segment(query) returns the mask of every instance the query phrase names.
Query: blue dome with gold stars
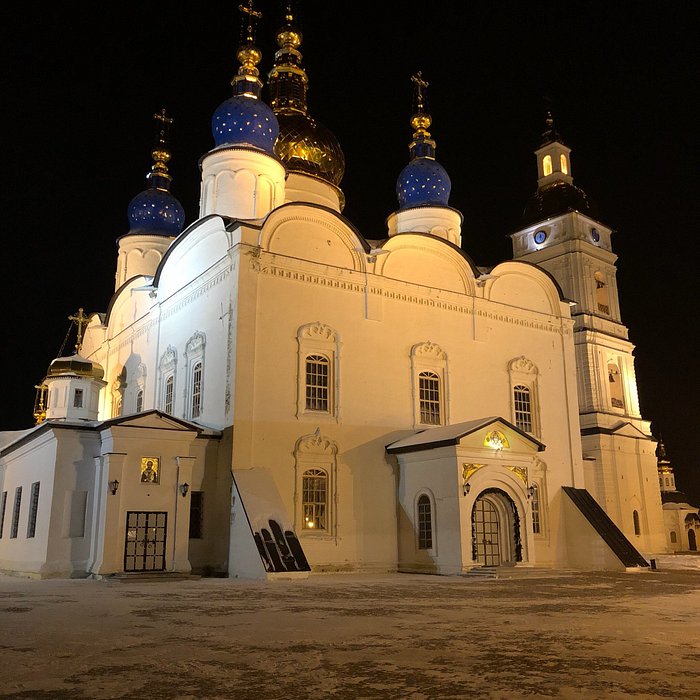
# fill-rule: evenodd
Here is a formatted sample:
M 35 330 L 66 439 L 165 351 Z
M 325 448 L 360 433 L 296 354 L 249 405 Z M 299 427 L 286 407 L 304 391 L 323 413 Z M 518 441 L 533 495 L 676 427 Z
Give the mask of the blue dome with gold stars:
M 216 147 L 246 145 L 258 148 L 272 155 L 274 145 L 279 133 L 279 127 L 278 122 L 271 108 L 259 99 L 240 94 L 232 97 L 223 102 L 216 110 L 212 118 L 212 131 Z
M 185 213 L 181 204 L 168 190 L 151 187 L 132 198 L 128 208 L 128 216 L 130 224 L 129 234 L 142 233 L 169 236 L 177 236 L 182 230 L 185 219 Z
M 444 167 L 431 157 L 416 157 L 408 163 L 401 172 L 398 178 L 396 188 L 399 204 L 399 209 L 404 209 L 409 207 L 430 205 L 447 207 L 451 189 L 451 181 Z

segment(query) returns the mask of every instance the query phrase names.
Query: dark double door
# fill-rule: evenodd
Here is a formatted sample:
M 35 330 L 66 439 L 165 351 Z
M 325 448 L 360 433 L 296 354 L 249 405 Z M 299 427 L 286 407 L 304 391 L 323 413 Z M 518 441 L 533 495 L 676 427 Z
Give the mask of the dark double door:
M 165 571 L 165 556 L 167 521 L 167 512 L 155 512 L 127 511 L 124 563 L 124 572 L 133 572 Z

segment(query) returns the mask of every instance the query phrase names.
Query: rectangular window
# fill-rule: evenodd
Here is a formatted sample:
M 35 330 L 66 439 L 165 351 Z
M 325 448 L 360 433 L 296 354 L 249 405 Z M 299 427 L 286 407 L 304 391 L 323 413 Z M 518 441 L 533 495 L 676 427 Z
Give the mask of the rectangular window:
M 541 529 L 540 504 L 539 499 L 539 489 L 537 485 L 533 483 L 532 487 L 531 506 L 533 534 L 541 534 Z
M 6 510 L 7 500 L 7 490 L 2 495 L 2 499 L 0 505 L 0 538 L 2 538 L 4 531 L 4 522 Z
M 327 473 L 320 469 L 312 469 L 304 472 L 302 480 L 302 509 L 303 519 L 302 528 L 306 530 L 327 530 Z
M 529 433 L 533 432 L 531 399 L 529 387 L 519 385 L 514 388 L 514 409 L 516 426 L 522 430 Z
M 74 389 L 74 395 L 73 408 L 83 408 L 83 389 Z
M 424 424 L 435 425 L 441 425 L 440 394 L 440 380 L 438 375 L 433 372 L 426 371 L 419 374 L 419 398 L 420 422 Z
M 191 414 L 192 418 L 198 418 L 201 414 L 201 401 L 202 395 L 201 391 L 202 387 L 202 363 L 200 361 L 194 366 L 192 378 L 192 399 Z
M 34 538 L 36 531 L 36 526 L 38 511 L 39 494 L 40 486 L 40 482 L 33 482 L 32 487 L 30 501 L 30 506 L 27 530 L 27 538 Z
M 11 529 L 10 534 L 10 538 L 17 538 L 21 505 L 22 493 L 22 486 L 16 488 L 15 492 L 15 496 L 13 512 Z
M 311 355 L 306 357 L 306 409 L 329 412 L 329 360 L 325 356 L 317 355 Z
M 190 539 L 203 539 L 203 492 L 199 491 L 192 491 L 190 495 L 190 513 L 189 536 Z
M 172 415 L 173 409 L 174 387 L 174 378 L 171 374 L 166 380 L 165 386 L 164 405 L 164 412 Z

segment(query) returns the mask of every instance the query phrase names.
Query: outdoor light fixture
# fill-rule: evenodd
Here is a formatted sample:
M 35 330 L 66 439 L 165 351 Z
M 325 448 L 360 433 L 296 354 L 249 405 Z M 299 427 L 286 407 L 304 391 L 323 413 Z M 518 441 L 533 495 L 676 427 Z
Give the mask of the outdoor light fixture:
M 535 487 L 534 485 L 530 485 L 527 489 L 527 498 L 530 499 L 534 496 L 535 491 Z
M 110 491 L 112 495 L 116 495 L 119 485 L 120 482 L 115 479 L 108 482 L 108 486 Z
M 465 482 L 463 485 L 463 495 L 465 496 L 469 494 L 471 489 L 471 486 L 469 482 Z
M 186 497 L 189 490 L 189 484 L 185 482 L 186 483 L 181 484 L 179 488 L 183 497 Z

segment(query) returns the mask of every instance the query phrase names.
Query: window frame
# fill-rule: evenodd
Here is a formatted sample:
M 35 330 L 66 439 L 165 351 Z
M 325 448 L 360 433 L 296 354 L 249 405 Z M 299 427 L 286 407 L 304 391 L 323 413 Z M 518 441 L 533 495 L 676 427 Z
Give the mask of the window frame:
M 448 370 L 448 359 L 447 355 L 440 346 L 428 341 L 413 346 L 410 353 L 413 414 L 414 428 L 443 426 L 449 424 L 449 393 Z M 429 408 L 424 401 L 424 394 L 421 384 L 421 378 L 425 379 L 428 373 L 436 376 L 428 378 L 434 382 L 437 376 L 439 422 L 425 422 L 424 418 L 430 411 L 423 410 Z
M 524 356 L 520 356 L 511 360 L 508 364 L 508 369 L 510 385 L 510 395 L 511 417 L 513 424 L 521 430 L 537 438 L 541 437 L 540 407 L 539 396 L 539 371 L 535 363 Z M 516 390 L 519 386 L 529 390 L 530 416 L 531 430 L 526 430 L 518 424 L 518 410 L 516 398 Z
M 202 331 L 197 331 L 188 339 L 185 349 L 185 356 L 187 361 L 186 374 L 186 417 L 190 420 L 201 419 L 204 409 L 205 389 L 204 385 L 205 371 L 205 358 L 206 336 Z M 197 373 L 199 367 L 199 382 L 197 382 Z
M 176 400 L 175 387 L 177 380 L 177 352 L 173 346 L 168 346 L 161 358 L 159 362 L 158 369 L 159 380 L 158 403 L 160 410 L 173 416 L 176 408 Z M 172 379 L 172 394 L 170 398 L 170 410 L 167 411 L 168 383 Z
M 341 346 L 338 333 L 331 327 L 319 321 L 301 326 L 297 331 L 297 407 L 296 418 L 301 419 L 310 419 L 320 421 L 331 421 L 338 422 L 340 418 L 340 350 Z M 317 409 L 308 406 L 309 390 L 307 371 L 308 358 L 315 356 L 325 358 L 327 362 L 327 396 L 325 409 Z
M 0 539 L 2 539 L 4 535 L 4 522 L 6 511 L 8 491 L 3 491 L 2 493 L 0 507 Z
M 539 484 L 535 482 L 531 482 L 531 486 L 533 490 L 530 500 L 530 504 L 532 527 L 533 536 L 543 535 L 541 501 Z
M 15 495 L 11 525 L 10 534 L 10 539 L 18 539 L 19 523 L 21 512 L 22 490 L 22 486 L 17 486 L 15 489 Z
M 415 524 L 416 550 L 420 552 L 425 552 L 430 555 L 435 555 L 437 550 L 435 519 L 435 510 L 434 499 L 431 494 L 426 490 L 422 490 L 416 494 L 415 505 Z M 427 529 L 429 537 L 429 544 L 424 541 L 425 510 L 420 508 L 427 502 L 428 507 L 427 512 L 427 521 L 429 526 Z
M 327 470 L 319 467 L 312 467 L 303 471 L 301 477 L 302 481 L 301 490 L 301 520 L 302 530 L 307 531 L 319 532 L 324 534 L 328 532 L 329 528 L 328 516 L 329 476 Z M 309 523 L 316 523 L 309 528 Z
M 204 539 L 204 491 L 190 491 L 189 539 Z
M 34 538 L 36 534 L 36 526 L 38 515 L 38 510 L 40 491 L 40 482 L 33 482 L 32 485 L 30 497 L 30 503 L 27 527 L 27 538 Z
M 513 406 L 514 422 L 517 427 L 527 433 L 532 434 L 534 426 L 532 407 L 532 390 L 527 384 L 519 383 L 513 387 Z

